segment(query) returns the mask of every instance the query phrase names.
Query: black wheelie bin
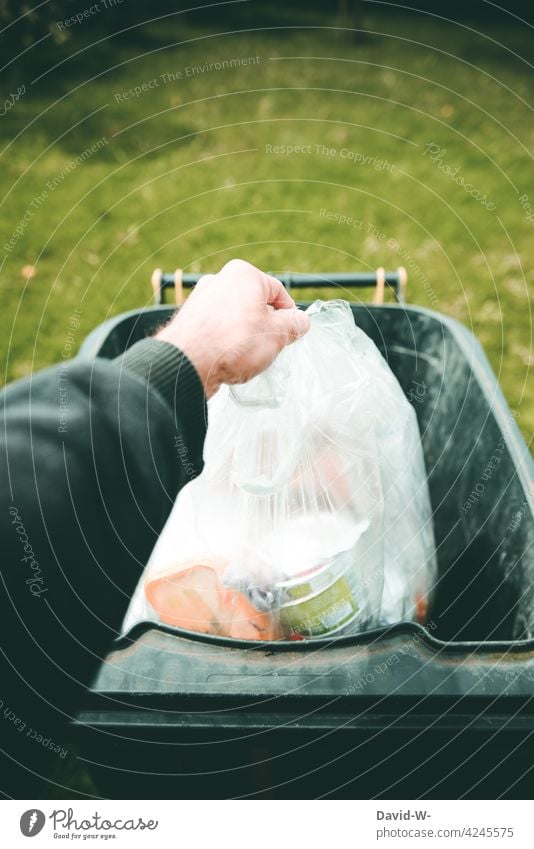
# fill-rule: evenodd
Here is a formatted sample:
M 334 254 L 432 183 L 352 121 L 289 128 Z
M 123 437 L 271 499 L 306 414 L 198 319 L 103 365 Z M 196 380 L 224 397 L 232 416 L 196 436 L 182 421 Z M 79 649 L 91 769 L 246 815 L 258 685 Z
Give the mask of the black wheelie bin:
M 406 304 L 376 305 L 352 304 L 355 321 L 375 341 L 416 409 L 428 473 L 440 574 L 427 627 L 408 622 L 365 634 L 301 642 L 253 643 L 195 634 L 145 623 L 113 647 L 96 677 L 84 708 L 70 730 L 103 798 L 161 798 L 531 798 L 534 788 L 534 464 L 475 336 L 457 322 L 438 313 Z M 81 349 L 80 356 L 116 357 L 172 313 L 173 307 L 159 306 L 120 315 L 93 331 Z

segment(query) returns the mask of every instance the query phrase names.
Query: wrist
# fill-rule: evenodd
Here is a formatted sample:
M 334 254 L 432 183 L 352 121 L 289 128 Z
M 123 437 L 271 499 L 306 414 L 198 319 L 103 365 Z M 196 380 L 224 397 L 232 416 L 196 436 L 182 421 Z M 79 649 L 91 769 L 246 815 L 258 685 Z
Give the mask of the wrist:
M 171 323 L 156 334 L 155 339 L 172 344 L 186 356 L 195 369 L 202 384 L 206 398 L 210 398 L 220 387 L 222 382 L 219 376 L 219 370 L 215 367 L 216 359 L 213 355 L 213 349 L 209 350 L 209 343 L 204 342 L 204 337 L 192 337 L 190 333 L 182 332 Z

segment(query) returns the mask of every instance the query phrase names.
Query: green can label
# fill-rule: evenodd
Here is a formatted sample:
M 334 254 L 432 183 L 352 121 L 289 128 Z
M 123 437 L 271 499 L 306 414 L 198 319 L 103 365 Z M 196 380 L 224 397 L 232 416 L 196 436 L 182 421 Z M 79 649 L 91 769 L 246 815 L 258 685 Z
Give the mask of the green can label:
M 280 609 L 280 624 L 288 636 L 299 635 L 311 637 L 325 636 L 343 627 L 353 620 L 358 610 L 358 606 L 353 596 L 347 581 L 344 577 L 341 577 L 329 587 L 316 595 L 301 602 L 297 600 L 310 594 L 311 589 L 309 584 L 300 584 L 288 590 L 288 595 L 296 601 Z

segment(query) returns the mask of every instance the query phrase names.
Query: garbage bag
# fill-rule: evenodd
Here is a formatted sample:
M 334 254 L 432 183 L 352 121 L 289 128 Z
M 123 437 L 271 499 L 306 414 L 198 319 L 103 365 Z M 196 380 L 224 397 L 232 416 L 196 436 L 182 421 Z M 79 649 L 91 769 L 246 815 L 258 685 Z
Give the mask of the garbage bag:
M 415 412 L 373 341 L 356 325 L 348 302 L 338 300 L 315 303 L 307 309 L 312 328 L 304 337 L 281 352 L 270 368 L 243 386 L 223 386 L 209 401 L 203 472 L 181 491 L 141 578 L 124 623 L 125 632 L 140 621 L 153 621 L 177 628 L 234 638 L 260 640 L 321 638 L 360 632 L 404 620 L 425 621 L 436 571 L 432 517 L 420 437 Z

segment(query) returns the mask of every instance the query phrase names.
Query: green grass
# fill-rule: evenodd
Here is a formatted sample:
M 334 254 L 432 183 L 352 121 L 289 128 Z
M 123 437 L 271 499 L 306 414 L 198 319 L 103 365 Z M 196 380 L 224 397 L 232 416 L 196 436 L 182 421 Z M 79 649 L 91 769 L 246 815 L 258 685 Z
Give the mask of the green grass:
M 533 361 L 529 296 L 534 275 L 534 232 L 518 200 L 526 192 L 534 207 L 534 186 L 529 184 L 533 130 L 527 65 L 494 42 L 455 25 L 396 16 L 365 17 L 365 26 L 372 34 L 360 40 L 342 40 L 331 30 L 295 29 L 214 36 L 213 28 L 172 20 L 146 28 L 143 47 L 105 44 L 89 49 L 34 85 L 1 121 L 4 198 L 2 206 L 3 302 L 1 342 L 10 380 L 73 353 L 90 329 L 113 314 L 150 303 L 149 275 L 155 266 L 208 272 L 236 255 L 270 270 L 341 271 L 406 265 L 410 273 L 409 300 L 455 317 L 472 329 L 483 345 L 525 436 L 530 439 L 534 424 L 534 386 L 526 380 Z M 260 56 L 257 65 L 210 71 L 164 84 L 161 76 L 193 66 L 241 56 Z M 489 210 L 443 172 L 424 150 L 431 143 L 447 151 L 440 161 L 458 172 L 497 208 Z M 528 29 L 501 28 L 486 32 L 523 56 L 528 55 Z M 160 84 L 125 102 L 117 102 L 115 95 L 154 79 Z M 311 145 L 311 152 L 282 155 L 267 152 L 267 145 Z M 390 168 L 355 163 L 341 155 L 342 149 L 389 163 Z M 34 213 L 11 251 L 3 248 L 28 209 Z M 359 228 L 327 220 L 323 209 L 360 220 Z M 68 164 L 103 137 L 101 148 L 74 169 Z M 89 43 L 80 26 L 68 47 L 71 53 Z M 38 207 L 31 202 L 57 177 L 59 182 Z M 27 282 L 20 271 L 25 264 L 36 265 L 37 275 Z M 71 330 L 70 315 L 81 309 L 81 327 Z M 336 150 L 331 156 L 316 150 L 316 144 Z

